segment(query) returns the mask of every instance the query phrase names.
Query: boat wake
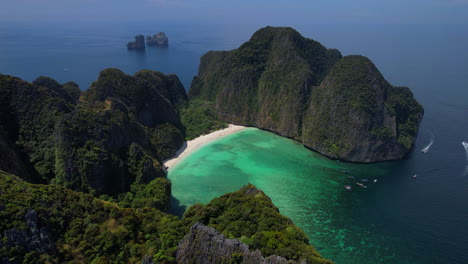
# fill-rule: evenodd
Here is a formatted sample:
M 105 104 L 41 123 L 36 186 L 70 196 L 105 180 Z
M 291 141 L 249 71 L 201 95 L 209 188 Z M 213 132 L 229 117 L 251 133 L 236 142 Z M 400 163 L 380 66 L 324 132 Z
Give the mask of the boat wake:
M 466 159 L 468 162 L 468 143 L 463 141 L 462 144 L 465 150 L 466 155 Z M 464 175 L 467 176 L 468 174 L 468 164 L 465 168 Z
M 468 143 L 466 142 L 462 142 L 462 144 L 465 149 L 466 154 L 466 158 L 468 161 Z
M 434 137 L 432 136 L 429 144 L 420 151 L 423 153 L 427 153 L 433 144 L 434 142 Z

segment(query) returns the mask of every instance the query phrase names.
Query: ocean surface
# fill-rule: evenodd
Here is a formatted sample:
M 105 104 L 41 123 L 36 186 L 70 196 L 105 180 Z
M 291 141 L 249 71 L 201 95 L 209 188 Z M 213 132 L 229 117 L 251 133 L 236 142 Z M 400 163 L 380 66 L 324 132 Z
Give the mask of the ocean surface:
M 333 161 L 306 149 L 294 142 L 263 131 L 249 129 L 214 142 L 190 156 L 171 171 L 169 178 L 173 181 L 174 211 L 181 214 L 184 207 L 199 202 L 205 203 L 226 192 L 235 191 L 248 182 L 253 183 L 271 197 L 276 206 L 308 234 L 311 242 L 323 255 L 339 264 L 362 263 L 468 263 L 468 153 L 461 143 L 468 140 L 468 31 L 464 26 L 448 25 L 369 25 L 297 24 L 292 26 L 305 36 L 319 41 L 329 48 L 338 48 L 344 55 L 359 54 L 369 57 L 391 84 L 410 87 L 418 101 L 424 106 L 425 114 L 414 150 L 405 160 L 365 165 Z M 130 74 L 142 69 L 148 69 L 177 74 L 187 90 L 197 70 L 200 56 L 210 50 L 230 50 L 247 41 L 251 34 L 263 25 L 229 25 L 166 23 L 100 24 L 15 24 L 1 23 L 0 28 L 0 73 L 14 75 L 30 82 L 41 75 L 52 77 L 60 82 L 75 81 L 85 91 L 103 68 L 116 67 Z M 125 44 L 138 34 L 151 35 L 163 30 L 169 38 L 169 48 L 147 48 L 145 53 L 128 51 Z M 345 176 L 339 168 L 348 168 L 357 181 L 364 178 L 369 180 L 367 189 L 362 189 Z M 350 193 L 342 187 L 348 183 L 354 187 Z M 432 141 L 432 145 L 427 153 L 420 153 Z

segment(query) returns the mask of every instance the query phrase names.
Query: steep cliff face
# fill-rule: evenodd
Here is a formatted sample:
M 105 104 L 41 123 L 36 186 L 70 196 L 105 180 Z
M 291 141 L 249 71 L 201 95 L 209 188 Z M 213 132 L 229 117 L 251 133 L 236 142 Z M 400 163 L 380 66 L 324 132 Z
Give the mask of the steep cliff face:
M 177 107 L 183 107 L 187 102 L 187 95 L 177 76 L 150 71 L 142 71 L 131 77 L 116 69 L 107 69 L 102 72 L 98 80 L 82 95 L 77 85 L 71 82 L 62 85 L 50 78 L 41 76 L 32 83 L 28 83 L 12 76 L 0 75 L 0 143 L 2 148 L 0 169 L 13 173 L 31 182 L 55 182 L 77 190 L 115 195 L 130 191 L 130 195 L 124 195 L 126 206 L 153 206 L 163 209 L 167 207 L 170 195 L 170 183 L 166 178 L 160 162 L 170 156 L 184 143 L 184 129 L 181 123 Z M 149 183 L 158 190 L 152 191 L 144 188 Z
M 255 126 L 263 129 L 272 130 L 282 135 L 299 139 L 301 134 L 301 116 L 309 94 L 311 86 L 320 81 L 328 70 L 341 55 L 336 51 L 328 50 L 319 43 L 312 40 L 303 38 L 299 33 L 290 28 L 275 28 L 267 27 L 256 32 L 251 39 L 236 50 L 229 52 L 210 52 L 204 55 L 201 60 L 198 77 L 194 81 L 190 91 L 190 96 L 211 100 L 215 102 L 215 107 L 221 118 L 229 122 Z
M 282 257 L 273 255 L 266 258 L 264 258 L 259 250 L 249 251 L 249 246 L 236 239 L 226 239 L 225 236 L 220 233 L 213 228 L 205 226 L 199 223 L 195 223 L 190 229 L 189 234 L 184 237 L 179 243 L 176 255 L 176 261 L 180 264 L 194 264 L 198 263 L 211 264 L 229 263 L 250 264 L 294 264 L 299 262 L 293 261 L 289 261 Z
M 138 72 L 135 76 L 130 76 L 116 69 L 106 69 L 85 93 L 81 99 L 82 103 L 72 112 L 62 117 L 55 127 L 55 154 L 56 182 L 77 190 L 88 191 L 93 190 L 100 194 L 117 194 L 130 191 L 132 185 L 139 184 L 147 184 L 159 177 L 158 187 L 162 187 L 161 193 L 167 193 L 167 199 L 163 198 L 161 203 L 157 202 L 159 208 L 164 209 L 167 205 L 170 194 L 170 185 L 162 168 L 161 161 L 171 155 L 180 147 L 184 140 L 183 131 L 176 105 L 184 105 L 187 99 L 186 93 L 177 77 L 147 70 Z M 134 189 L 145 189 L 135 185 Z
M 19 176 L 20 177 L 31 182 L 42 182 L 39 176 L 32 165 L 29 161 L 29 159 L 25 153 L 22 153 L 16 145 L 5 132 L 3 127 L 1 125 L 0 128 L 0 169 Z
M 342 57 L 339 51 L 332 49 L 327 49 L 318 42 L 305 38 L 291 28 L 278 28 L 266 27 L 256 32 L 250 40 L 235 50 L 227 52 L 207 52 L 201 59 L 198 76 L 194 78 L 189 94 L 192 99 L 199 98 L 212 101 L 220 119 L 232 123 L 253 126 L 271 131 L 296 140 L 328 156 L 350 161 L 363 162 L 370 162 L 402 158 L 412 147 L 423 111 L 421 106 L 414 100 L 411 93 L 392 86 L 386 82 L 376 68 L 369 60 L 359 56 Z M 401 132 L 398 127 L 393 129 L 392 138 L 386 136 L 393 119 L 406 123 L 411 118 L 411 132 Z M 400 98 L 401 92 L 410 97 L 404 102 L 394 98 L 392 107 L 385 107 L 394 96 Z M 364 108 L 353 108 L 353 103 L 342 103 L 351 101 L 357 104 L 365 104 Z M 331 130 L 333 135 L 329 137 L 323 138 L 327 130 Z M 353 117 L 347 122 L 342 122 L 346 116 Z M 341 132 L 335 134 L 336 126 Z M 366 114 L 371 108 L 373 112 Z M 403 134 L 405 139 L 399 137 Z
M 351 161 L 368 162 L 379 160 L 401 159 L 411 148 L 417 134 L 419 122 L 423 113 L 422 107 L 416 102 L 408 88 L 400 88 L 391 86 L 383 77 L 370 60 L 361 56 L 347 56 L 340 60 L 332 69 L 321 85 L 313 89 L 311 95 L 311 102 L 304 116 L 302 141 L 305 145 L 333 158 L 339 158 Z
M 135 36 L 135 41 L 128 42 L 127 45 L 128 50 L 144 50 L 145 48 L 145 40 L 143 35 L 139 35 Z
M 128 191 L 131 184 L 135 182 L 148 183 L 157 177 L 163 177 L 164 173 L 161 168 L 161 164 L 157 161 L 154 149 L 143 126 L 142 126 L 132 118 L 130 112 L 124 104 L 115 98 L 109 98 L 102 102 L 84 103 L 72 112 L 62 117 L 55 127 L 55 160 L 56 182 L 69 188 L 83 191 L 96 190 L 98 194 L 115 194 Z
M 16 173 L 20 176 L 33 181 L 46 181 L 54 178 L 53 143 L 53 139 L 52 135 L 56 121 L 64 114 L 70 112 L 74 107 L 62 86 L 56 82 L 45 78 L 41 78 L 35 82 L 46 86 L 42 86 L 35 84 L 31 84 L 14 77 L 5 75 L 0 75 L 0 125 L 4 130 L 1 136 L 3 138 L 2 143 L 12 155 L 3 160 L 0 164 L 4 164 L 0 169 Z M 23 166 L 22 172 L 18 172 L 19 166 Z M 32 166 L 36 172 L 33 172 L 28 168 Z M 8 164 L 13 165 L 9 169 Z M 40 177 L 35 177 L 36 173 Z M 12 170 L 14 166 L 16 169 Z

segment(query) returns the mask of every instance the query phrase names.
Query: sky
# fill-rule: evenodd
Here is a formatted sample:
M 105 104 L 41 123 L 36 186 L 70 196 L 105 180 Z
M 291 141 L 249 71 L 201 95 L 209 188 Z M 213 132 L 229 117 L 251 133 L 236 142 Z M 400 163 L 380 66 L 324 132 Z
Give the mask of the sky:
M 391 24 L 421 24 L 468 25 L 468 0 L 319 0 L 271 0 L 267 1 L 253 0 L 238 0 L 232 1 L 218 0 L 127 0 L 1 0 L 0 21 L 16 23 L 78 22 L 101 23 L 107 23 L 151 20 L 155 21 L 202 22 L 225 24 L 272 24 L 272 22 L 280 24 L 289 23 L 310 23 L 323 24 L 330 23 L 345 24 L 349 23 L 358 24 L 362 23 Z

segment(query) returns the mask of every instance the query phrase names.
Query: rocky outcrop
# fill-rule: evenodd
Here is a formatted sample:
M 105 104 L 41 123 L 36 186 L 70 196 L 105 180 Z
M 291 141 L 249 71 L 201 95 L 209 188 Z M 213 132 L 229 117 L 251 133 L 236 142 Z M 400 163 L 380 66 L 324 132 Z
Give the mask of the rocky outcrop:
M 43 227 L 39 228 L 38 223 L 38 217 L 36 211 L 32 209 L 29 209 L 24 217 L 24 220 L 28 228 L 29 229 L 19 229 L 13 228 L 4 232 L 4 235 L 7 239 L 7 243 L 4 247 L 19 247 L 23 248 L 25 252 L 36 251 L 40 253 L 55 253 L 55 244 L 47 227 Z
M 229 263 L 258 264 L 288 264 L 299 263 L 294 261 L 289 261 L 282 257 L 274 255 L 264 258 L 259 250 L 249 251 L 249 246 L 236 239 L 227 239 L 220 233 L 213 228 L 205 226 L 199 223 L 195 223 L 190 229 L 190 232 L 180 241 L 177 249 L 176 258 L 177 263 L 184 264 L 196 263 L 213 264 Z
M 212 101 L 220 119 L 231 123 L 258 127 L 295 140 L 329 157 L 356 162 L 373 162 L 403 158 L 411 149 L 416 138 L 423 110 L 407 88 L 403 89 L 389 85 L 369 59 L 359 56 L 349 56 L 342 58 L 341 53 L 334 49 L 328 49 L 316 41 L 302 37 L 298 32 L 291 28 L 280 28 L 266 27 L 256 32 L 249 41 L 232 51 L 210 51 L 201 57 L 198 76 L 194 78 L 189 93 L 192 99 L 202 99 Z
M 130 50 L 145 50 L 145 40 L 143 35 L 138 35 L 136 36 L 135 37 L 135 41 L 128 42 L 127 47 Z
M 110 97 L 116 98 L 122 101 L 135 115 L 138 122 L 148 127 L 153 127 L 159 124 L 169 123 L 177 127 L 181 127 L 179 113 L 174 105 L 178 102 L 179 98 L 186 98 L 185 91 L 177 78 L 168 77 L 160 73 L 146 70 L 138 72 L 133 76 L 128 75 L 117 69 L 110 68 L 102 71 L 98 78 L 84 94 L 85 99 L 89 101 L 103 101 Z M 171 89 L 176 86 L 180 89 Z M 163 94 L 169 95 L 167 99 Z
M 309 245 L 309 240 L 303 231 L 296 226 L 291 220 L 280 214 L 278 209 L 267 195 L 250 184 L 243 187 L 238 191 L 226 194 L 214 199 L 206 205 L 197 204 L 189 208 L 184 215 L 184 222 L 189 226 L 194 226 L 192 232 L 179 245 L 178 259 L 181 263 L 188 261 L 187 263 L 217 263 L 218 258 L 231 258 L 232 261 L 226 263 L 241 263 L 242 259 L 250 263 L 262 263 L 261 251 L 265 256 L 273 255 L 280 256 L 292 262 L 318 264 L 332 264 L 333 262 L 322 257 L 313 246 Z M 234 239 L 226 239 L 212 229 L 208 229 L 197 222 L 215 229 L 224 235 Z M 283 263 L 277 257 L 273 256 L 264 260 L 266 264 L 273 259 L 280 261 L 274 263 Z M 256 253 L 245 253 L 250 250 L 260 250 Z M 204 254 L 197 255 L 197 251 Z
M 147 36 L 146 40 L 146 44 L 149 46 L 158 46 L 167 47 L 168 45 L 168 39 L 164 32 L 159 32 L 159 33 L 153 36 L 154 37 L 148 36 Z
M 76 110 L 62 117 L 55 127 L 54 139 L 55 145 L 55 158 L 56 182 L 73 189 L 84 191 L 94 190 L 99 194 L 115 194 L 128 191 L 132 182 L 148 183 L 157 177 L 164 177 L 164 173 L 155 155 L 154 149 L 143 126 L 132 117 L 128 108 L 120 100 L 113 98 L 109 98 L 103 102 L 91 102 L 80 105 Z
M 156 179 L 165 177 L 161 161 L 172 155 L 184 142 L 183 128 L 176 105 L 183 105 L 187 101 L 187 96 L 178 78 L 173 75 L 167 76 L 161 73 L 147 70 L 141 71 L 132 76 L 128 75 L 117 69 L 106 69 L 101 72 L 99 77 L 82 96 L 81 102 L 74 111 L 63 116 L 56 125 L 54 134 L 56 182 L 75 190 L 88 191 L 94 190 L 99 194 L 109 194 L 113 195 L 129 191 L 132 184 L 147 184 Z M 151 202 L 161 209 L 166 208 L 170 194 L 170 183 L 158 182 L 157 186 L 164 188 L 158 191 L 166 195 Z

